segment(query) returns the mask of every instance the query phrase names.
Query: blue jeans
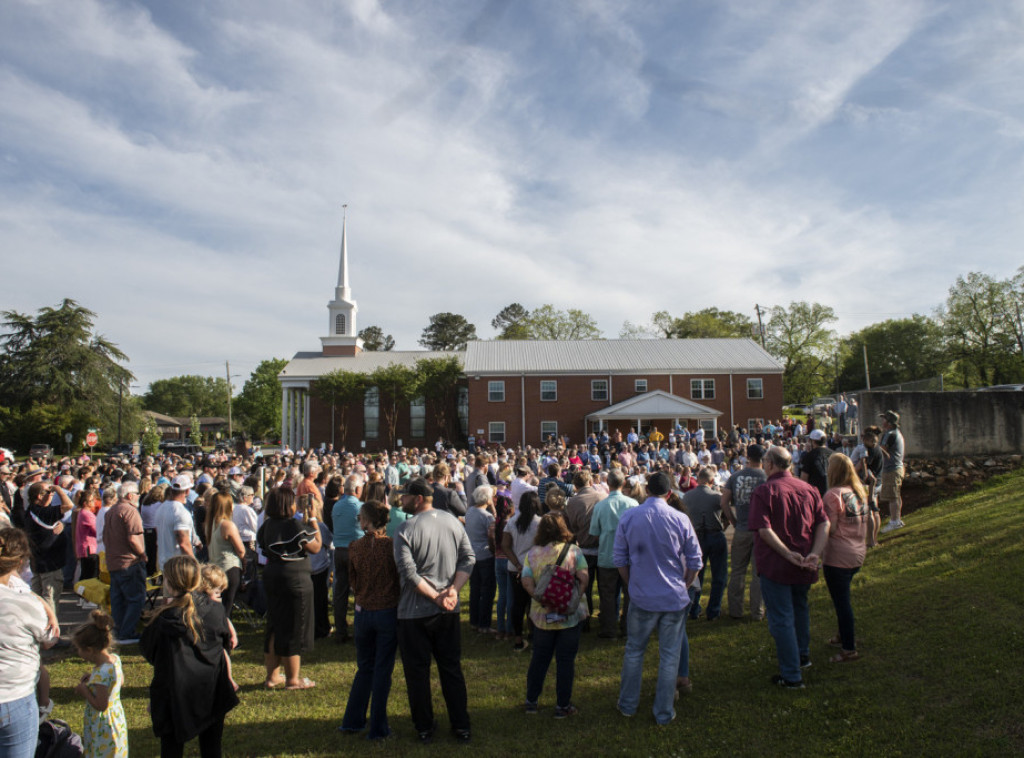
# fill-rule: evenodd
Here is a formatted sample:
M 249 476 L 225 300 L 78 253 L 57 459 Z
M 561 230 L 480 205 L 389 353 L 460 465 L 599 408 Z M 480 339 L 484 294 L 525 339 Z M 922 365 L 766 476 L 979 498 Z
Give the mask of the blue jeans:
M 689 678 L 689 661 L 690 651 L 687 632 L 685 623 L 684 623 L 681 637 L 680 654 L 679 663 L 677 673 L 677 677 L 682 678 Z
M 495 559 L 492 557 L 476 561 L 473 567 L 470 579 L 469 608 L 469 622 L 472 629 L 483 628 L 487 629 L 491 627 L 492 612 L 496 588 Z
M 809 656 L 810 633 L 809 616 L 807 597 L 810 585 L 792 585 L 775 582 L 761 575 L 762 596 L 766 605 L 770 632 L 775 641 L 780 674 L 786 681 L 797 682 L 802 681 L 800 662 L 801 656 Z
M 511 589 L 509 583 L 509 577 L 507 569 L 508 563 L 507 558 L 495 558 L 495 574 L 497 594 L 496 613 L 496 628 L 498 633 L 512 634 L 511 615 Z
M 578 624 L 570 628 L 553 630 L 535 628 L 533 638 L 533 652 L 527 675 L 526 700 L 535 704 L 542 692 L 544 681 L 553 656 L 556 661 L 556 706 L 567 707 L 571 702 L 575 671 L 575 661 L 578 653 L 582 627 Z
M 110 591 L 111 614 L 114 621 L 116 635 L 118 639 L 138 638 L 136 630 L 146 599 L 146 562 L 140 562 L 122 570 L 110 572 L 111 583 Z
M 699 574 L 699 581 L 700 585 L 695 593 L 691 593 L 693 604 L 690 610 L 691 617 L 695 618 L 699 615 L 701 610 L 699 605 L 705 570 L 710 565 L 712 575 L 710 595 L 706 609 L 706 617 L 710 620 L 720 616 L 722 600 L 727 580 L 728 556 L 727 540 L 723 532 L 709 534 L 699 540 L 700 547 L 703 554 L 703 564 Z
M 356 610 L 354 617 L 354 635 L 356 650 L 357 670 L 351 686 L 349 697 L 341 728 L 346 731 L 360 731 L 367 726 L 367 707 L 371 705 L 368 738 L 374 739 L 387 737 L 390 733 L 387 715 L 387 703 L 390 691 L 398 641 L 397 607 L 378 611 Z
M 825 565 L 823 572 L 833 603 L 836 613 L 840 637 L 843 649 L 849 651 L 856 650 L 855 629 L 854 615 L 850 599 L 850 587 L 854 575 L 859 571 L 859 567 L 851 568 L 842 568 Z
M 19 699 L 0 704 L 0 754 L 9 758 L 32 758 L 35 754 L 39 729 L 39 715 L 35 692 Z
M 651 634 L 658 629 L 660 658 L 653 712 L 658 724 L 668 724 L 675 715 L 674 707 L 675 685 L 679 662 L 682 637 L 685 631 L 686 610 L 659 612 L 646 611 L 631 602 L 627 615 L 627 637 L 624 654 L 618 707 L 624 713 L 633 715 L 638 709 L 642 680 L 644 655 Z

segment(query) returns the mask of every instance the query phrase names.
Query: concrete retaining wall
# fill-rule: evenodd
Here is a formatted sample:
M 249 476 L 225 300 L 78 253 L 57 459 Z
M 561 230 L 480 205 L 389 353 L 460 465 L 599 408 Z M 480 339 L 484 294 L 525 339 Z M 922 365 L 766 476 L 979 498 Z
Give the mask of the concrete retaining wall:
M 879 414 L 890 409 L 899 413 L 908 457 L 964 455 L 1010 455 L 1024 453 L 1024 391 L 996 392 L 958 391 L 954 392 L 864 392 L 859 397 L 861 426 L 880 423 Z

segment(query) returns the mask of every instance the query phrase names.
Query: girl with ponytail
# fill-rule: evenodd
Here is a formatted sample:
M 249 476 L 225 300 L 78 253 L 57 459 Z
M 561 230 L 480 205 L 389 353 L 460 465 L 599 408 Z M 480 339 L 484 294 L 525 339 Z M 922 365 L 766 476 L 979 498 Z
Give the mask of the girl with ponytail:
M 231 635 L 223 606 L 199 591 L 201 580 L 200 566 L 192 556 L 182 555 L 169 559 L 163 569 L 164 591 L 171 600 L 152 616 L 141 638 L 142 653 L 153 666 L 154 672 L 150 688 L 150 708 L 154 732 L 161 741 L 161 757 L 182 756 L 186 742 L 198 736 L 200 753 L 203 758 L 221 755 L 221 742 L 225 716 L 238 702 L 225 662 L 225 646 L 230 647 Z

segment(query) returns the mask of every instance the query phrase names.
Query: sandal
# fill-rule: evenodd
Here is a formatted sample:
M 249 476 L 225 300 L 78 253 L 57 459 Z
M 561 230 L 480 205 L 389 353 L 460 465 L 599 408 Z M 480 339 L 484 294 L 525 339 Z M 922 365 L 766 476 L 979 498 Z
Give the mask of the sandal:
M 860 654 L 857 650 L 849 651 L 843 650 L 842 652 L 828 659 L 832 663 L 838 663 L 855 661 L 860 659 Z
M 293 685 L 289 685 L 284 688 L 287 690 L 302 690 L 314 688 L 317 684 L 315 682 L 305 677 L 303 677 L 298 684 Z

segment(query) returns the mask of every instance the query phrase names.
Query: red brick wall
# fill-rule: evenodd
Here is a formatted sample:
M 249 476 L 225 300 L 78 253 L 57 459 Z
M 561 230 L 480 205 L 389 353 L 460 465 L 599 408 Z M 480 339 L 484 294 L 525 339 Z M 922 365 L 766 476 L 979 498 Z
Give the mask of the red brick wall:
M 697 403 L 722 411 L 718 425 L 728 425 L 734 423 L 730 413 L 729 376 L 724 374 L 690 375 L 647 375 L 594 375 L 533 375 L 523 378 L 516 375 L 469 377 L 470 433 L 475 435 L 481 429 L 490 442 L 489 422 L 505 422 L 506 442 L 512 444 L 524 443 L 534 445 L 541 442 L 541 421 L 555 421 L 559 435 L 567 435 L 575 442 L 585 438 L 585 415 L 636 396 L 635 379 L 647 379 L 649 391 L 664 390 L 686 399 L 691 399 L 690 378 L 715 379 L 715 399 L 693 399 Z M 748 418 L 777 418 L 781 415 L 782 395 L 782 378 L 779 374 L 768 375 L 745 374 L 732 376 L 733 396 L 732 400 L 736 423 L 745 427 Z M 596 379 L 610 380 L 609 401 L 591 400 L 591 381 Z M 491 381 L 505 381 L 505 402 L 489 402 L 487 383 Z M 762 378 L 764 400 L 747 399 L 746 378 Z M 542 380 L 557 380 L 557 401 L 540 401 L 540 384 Z M 671 418 L 655 422 L 663 432 L 667 432 L 671 424 Z M 618 424 L 626 434 L 630 425 L 628 421 Z M 525 415 L 525 436 L 522 428 Z

